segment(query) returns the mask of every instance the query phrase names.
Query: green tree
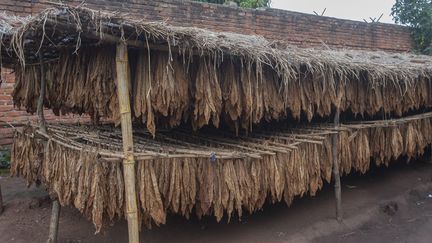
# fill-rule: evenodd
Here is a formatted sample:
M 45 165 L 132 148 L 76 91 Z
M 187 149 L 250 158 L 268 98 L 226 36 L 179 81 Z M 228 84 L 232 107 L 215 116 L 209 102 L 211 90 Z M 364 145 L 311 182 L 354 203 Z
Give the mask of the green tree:
M 241 7 L 250 8 L 269 7 L 270 7 L 271 1 L 272 0 L 231 0 Z M 223 3 L 230 1 L 228 0 L 195 0 L 195 1 L 212 3 L 219 4 L 225 4 Z
M 432 0 L 396 0 L 395 4 L 392 8 L 392 16 L 396 23 L 407 25 L 413 28 L 412 34 L 415 44 L 415 49 L 419 52 L 425 54 L 432 55 Z

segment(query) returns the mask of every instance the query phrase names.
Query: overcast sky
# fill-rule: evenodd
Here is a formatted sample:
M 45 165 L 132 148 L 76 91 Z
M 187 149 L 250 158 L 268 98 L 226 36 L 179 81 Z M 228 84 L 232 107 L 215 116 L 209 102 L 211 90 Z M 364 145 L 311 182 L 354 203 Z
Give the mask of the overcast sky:
M 313 10 L 320 14 L 326 8 L 325 16 L 348 19 L 363 21 L 364 18 L 370 21 L 369 17 L 378 18 L 382 13 L 384 14 L 380 21 L 381 22 L 390 23 L 394 23 L 390 15 L 391 9 L 396 0 L 271 0 L 271 7 L 300 12 L 313 14 Z

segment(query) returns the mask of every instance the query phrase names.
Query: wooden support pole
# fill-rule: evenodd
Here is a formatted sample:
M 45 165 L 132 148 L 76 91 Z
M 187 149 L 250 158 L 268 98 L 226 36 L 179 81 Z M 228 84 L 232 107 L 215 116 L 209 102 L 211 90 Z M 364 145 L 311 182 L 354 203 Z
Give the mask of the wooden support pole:
M 1 187 L 1 183 L 0 185 L 0 216 L 3 212 L 4 208 L 3 203 L 2 192 Z
M 39 51 L 40 71 L 40 81 L 41 79 L 39 98 L 38 96 L 37 110 L 38 122 L 42 131 L 42 132 L 46 133 L 47 132 L 46 128 L 46 124 L 43 112 L 44 107 L 43 107 L 45 95 L 45 87 L 46 85 L 45 74 L 42 51 Z
M 123 161 L 123 171 L 125 183 L 126 205 L 126 213 L 128 224 L 129 243 L 139 243 L 139 233 L 136 195 L 135 182 L 136 184 L 135 175 L 135 163 L 133 153 L 133 139 L 132 130 L 131 113 L 129 93 L 129 67 L 127 49 L 126 43 L 122 42 L 117 44 L 116 55 L 117 88 L 121 120 L 121 124 L 123 147 L 125 158 Z
M 44 102 L 46 86 L 45 73 L 44 65 L 43 60 L 43 54 L 41 50 L 39 51 L 40 73 L 40 82 L 41 80 L 39 98 L 38 96 L 37 111 L 38 121 L 41 131 L 46 134 L 47 132 L 46 126 L 46 122 L 44 116 Z M 58 200 L 53 200 L 52 205 L 52 209 L 50 222 L 49 233 L 47 243 L 53 243 L 57 242 L 58 228 L 59 223 L 60 207 Z
M 341 184 L 339 170 L 339 160 L 338 141 L 339 133 L 337 133 L 332 135 L 332 144 L 333 162 L 332 171 L 334 183 L 334 187 L 336 203 L 336 219 L 340 222 L 342 221 L 343 215 L 342 209 L 341 194 Z M 339 107 L 340 105 L 340 98 L 338 99 L 338 103 L 336 106 L 334 120 L 334 125 L 337 129 L 340 125 L 340 111 Z
M 51 214 L 49 232 L 49 236 L 47 242 L 48 243 L 55 243 L 57 242 L 58 230 L 60 211 L 61 208 L 59 203 L 58 200 L 54 200 L 52 203 L 52 210 Z

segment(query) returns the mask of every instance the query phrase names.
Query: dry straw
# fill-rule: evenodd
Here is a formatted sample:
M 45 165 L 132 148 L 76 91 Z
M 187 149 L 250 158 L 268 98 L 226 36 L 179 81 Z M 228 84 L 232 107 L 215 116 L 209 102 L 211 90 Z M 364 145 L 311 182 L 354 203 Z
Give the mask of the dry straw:
M 101 117 L 118 119 L 114 61 L 115 49 L 112 45 L 117 41 L 126 41 L 130 48 L 132 103 L 135 119 L 145 123 L 153 135 L 158 127 L 174 127 L 187 121 L 195 130 L 210 123 L 218 128 L 222 122 L 237 131 L 241 129 L 249 131 L 253 125 L 262 121 L 279 120 L 289 117 L 299 118 L 303 115 L 310 120 L 316 116 L 329 116 L 333 106 L 338 106 L 343 111 L 350 111 L 357 115 L 395 114 L 400 116 L 409 111 L 432 106 L 431 79 L 432 61 L 430 57 L 405 53 L 401 54 L 347 50 L 304 49 L 272 43 L 259 36 L 210 31 L 196 28 L 171 26 L 161 22 L 148 22 L 120 14 L 93 10 L 80 6 L 57 5 L 33 17 L 22 18 L 0 15 L 2 35 L 2 64 L 14 67 L 18 79 L 13 97 L 16 105 L 25 107 L 30 113 L 35 111 L 40 76 L 37 66 L 37 51 L 43 51 L 46 63 L 47 95 L 45 105 L 53 109 L 55 113 L 87 113 L 96 121 Z M 343 96 L 340 103 L 337 99 L 337 94 Z
M 404 156 L 408 159 L 419 157 L 432 142 L 432 112 L 421 115 L 396 120 L 346 124 L 337 130 L 328 125 L 314 125 L 270 131 L 256 131 L 254 136 L 241 136 L 236 139 L 230 139 L 235 134 L 208 133 L 191 135 L 191 131 L 177 130 L 161 133 L 155 139 L 148 133 L 138 131 L 134 135 L 137 187 L 137 195 L 140 207 L 140 221 L 149 227 L 153 223 L 157 225 L 164 224 L 168 213 L 180 214 L 188 218 L 195 214 L 199 217 L 213 214 L 219 222 L 225 214 L 228 220 L 234 215 L 240 217 L 245 213 L 252 213 L 262 208 L 263 203 L 284 201 L 289 205 L 295 197 L 301 197 L 307 194 L 314 195 L 327 182 L 331 181 L 332 159 L 331 135 L 337 132 L 340 136 L 338 147 L 341 175 L 355 171 L 366 173 L 372 164 L 388 166 L 390 162 Z M 28 127 L 16 134 L 12 152 L 12 175 L 24 177 L 29 184 L 43 182 L 58 198 L 62 206 L 74 206 L 93 221 L 98 232 L 104 223 L 124 216 L 124 184 L 121 162 L 121 131 L 108 126 L 94 127 L 71 125 L 50 125 L 46 136 L 33 127 Z

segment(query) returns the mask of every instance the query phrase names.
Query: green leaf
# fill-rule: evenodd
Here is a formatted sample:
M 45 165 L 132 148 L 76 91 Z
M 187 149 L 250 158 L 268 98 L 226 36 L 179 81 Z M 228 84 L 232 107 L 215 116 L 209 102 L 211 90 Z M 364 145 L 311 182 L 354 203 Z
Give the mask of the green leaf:
M 432 0 L 396 0 L 396 2 L 392 8 L 392 15 L 395 22 L 401 24 L 406 25 L 412 27 L 412 34 L 415 44 L 415 51 L 428 55 L 432 55 Z

